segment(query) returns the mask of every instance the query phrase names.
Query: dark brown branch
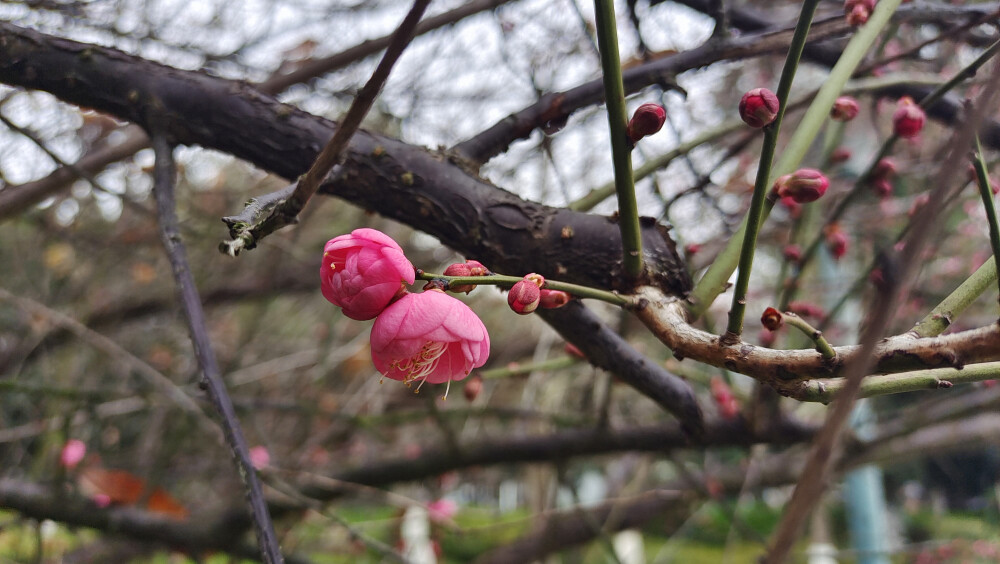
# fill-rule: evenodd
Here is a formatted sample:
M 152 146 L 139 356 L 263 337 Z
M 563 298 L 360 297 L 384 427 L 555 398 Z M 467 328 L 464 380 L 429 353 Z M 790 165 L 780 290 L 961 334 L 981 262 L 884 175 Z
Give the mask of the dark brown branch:
M 268 564 L 280 564 L 284 561 L 258 476 L 250 459 L 249 447 L 243 435 L 237 414 L 223 382 L 211 342 L 200 298 L 190 269 L 177 220 L 174 193 L 174 179 L 176 171 L 172 154 L 173 149 L 159 127 L 154 126 L 150 134 L 155 155 L 154 176 L 154 187 L 161 238 L 171 264 L 179 298 L 189 328 L 191 339 L 202 374 L 202 382 L 214 407 L 220 416 L 227 443 L 230 447 L 246 490 L 263 560 Z M 155 106 L 156 102 L 151 100 L 150 105 Z
M 703 431 L 702 426 L 703 415 L 690 385 L 634 349 L 624 339 L 601 322 L 599 318 L 578 302 L 572 302 L 560 309 L 538 311 L 545 321 L 582 351 L 589 362 L 612 373 L 625 382 L 676 415 L 679 419 L 684 430 L 696 437 Z
M 454 470 L 482 465 L 562 461 L 577 457 L 627 451 L 663 452 L 680 448 L 726 446 L 748 446 L 759 443 L 786 445 L 808 440 L 816 429 L 812 426 L 790 422 L 775 421 L 769 428 L 754 432 L 741 420 L 730 421 L 715 420 L 706 422 L 703 434 L 695 441 L 676 424 L 622 429 L 582 429 L 561 431 L 544 436 L 508 437 L 497 439 L 480 439 L 470 444 L 464 444 L 458 452 L 445 447 L 423 449 L 420 457 L 392 459 L 369 464 L 332 475 L 334 482 L 326 481 L 303 485 L 302 493 L 314 499 L 327 500 L 353 491 L 350 484 L 381 487 L 400 482 L 417 481 Z

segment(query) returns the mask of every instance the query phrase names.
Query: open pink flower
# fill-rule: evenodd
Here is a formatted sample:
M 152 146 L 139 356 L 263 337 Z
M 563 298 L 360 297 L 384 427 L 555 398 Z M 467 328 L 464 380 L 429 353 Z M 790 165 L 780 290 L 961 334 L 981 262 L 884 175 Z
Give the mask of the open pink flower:
M 386 377 L 408 383 L 415 381 L 441 383 L 464 379 L 475 368 L 482 366 L 488 358 L 490 345 L 486 328 L 476 314 L 461 301 L 438 290 L 431 290 L 416 294 L 407 294 L 389 306 L 377 318 L 371 331 L 371 351 L 375 368 Z
M 322 292 L 326 299 L 343 309 L 346 316 L 356 320 L 366 320 L 374 318 L 386 308 L 392 300 L 404 291 L 404 284 L 414 284 L 415 272 L 411 263 L 407 260 L 398 244 L 382 232 L 368 228 L 361 228 L 327 241 L 320 271 L 322 283 Z

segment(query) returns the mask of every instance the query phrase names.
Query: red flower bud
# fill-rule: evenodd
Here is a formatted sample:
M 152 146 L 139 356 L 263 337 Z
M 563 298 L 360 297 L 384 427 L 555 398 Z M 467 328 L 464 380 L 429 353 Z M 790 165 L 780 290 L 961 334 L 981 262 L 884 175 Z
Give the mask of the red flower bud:
M 872 183 L 872 187 L 875 192 L 880 198 L 885 199 L 892 195 L 893 188 L 892 184 L 889 180 L 882 178 L 876 180 Z
M 691 243 L 685 246 L 685 252 L 689 255 L 694 255 L 700 251 L 702 245 L 694 243 Z
M 790 175 L 786 175 L 779 178 L 775 185 L 779 198 L 790 198 L 798 203 L 808 203 L 817 200 L 825 193 L 829 186 L 829 181 L 819 170 L 804 168 L 796 171 Z
M 838 147 L 831 152 L 830 158 L 830 162 L 836 164 L 845 162 L 851 158 L 852 154 L 851 150 L 845 147 Z
M 447 276 L 466 277 L 472 276 L 468 263 L 456 263 L 449 266 L 444 270 L 443 274 Z M 449 284 L 448 289 L 456 293 L 461 292 L 470 293 L 475 287 L 475 285 L 467 284 L 461 285 Z
M 710 381 L 710 387 L 712 396 L 718 408 L 721 417 L 728 420 L 734 419 L 739 414 L 739 403 L 733 395 L 729 385 L 722 379 L 718 377 L 713 377 Z
M 554 309 L 559 308 L 565 305 L 570 301 L 571 297 L 567 292 L 554 290 L 541 289 L 539 306 L 544 309 Z
M 876 0 L 845 0 L 844 6 L 844 10 L 848 24 L 852 26 L 859 26 L 866 23 L 875 6 Z
M 797 263 L 801 258 L 802 252 L 800 246 L 796 244 L 792 244 L 784 246 L 783 253 L 784 258 L 790 262 Z
M 538 307 L 540 300 L 540 290 L 538 285 L 526 278 L 515 283 L 508 293 L 508 303 L 511 309 L 516 313 L 522 315 L 526 315 L 531 313 Z
M 666 116 L 665 109 L 661 106 L 656 104 L 648 103 L 639 106 L 628 123 L 627 132 L 630 141 L 633 145 L 644 137 L 654 134 L 660 130 L 665 122 Z
M 489 270 L 479 262 L 474 260 L 467 260 L 465 264 L 469 266 L 471 276 L 486 276 L 492 274 Z
M 893 115 L 893 122 L 894 132 L 897 136 L 905 138 L 912 138 L 918 135 L 922 129 L 926 119 L 926 115 L 923 109 L 907 96 L 900 98 L 896 109 Z
M 833 258 L 838 260 L 846 254 L 848 247 L 848 239 L 846 235 L 839 227 L 838 225 L 834 224 L 827 231 L 825 235 L 826 244 Z
M 831 119 L 839 121 L 851 121 L 859 114 L 859 104 L 855 98 L 848 96 L 841 96 L 836 99 L 830 113 Z
M 463 393 L 467 401 L 472 402 L 477 398 L 483 387 L 483 379 L 479 374 L 475 374 L 466 380 L 463 391 Z
M 757 88 L 745 93 L 739 104 L 739 113 L 742 120 L 753 128 L 761 128 L 773 122 L 777 117 L 779 110 L 779 101 L 773 92 L 765 88 Z
M 872 170 L 871 177 L 873 179 L 877 179 L 881 178 L 886 179 L 891 179 L 897 174 L 898 168 L 895 162 L 892 158 L 886 157 L 881 159 L 880 159 Z
M 761 321 L 762 325 L 767 329 L 771 331 L 777 331 L 782 326 L 783 320 L 783 314 L 773 307 L 769 307 L 762 313 Z

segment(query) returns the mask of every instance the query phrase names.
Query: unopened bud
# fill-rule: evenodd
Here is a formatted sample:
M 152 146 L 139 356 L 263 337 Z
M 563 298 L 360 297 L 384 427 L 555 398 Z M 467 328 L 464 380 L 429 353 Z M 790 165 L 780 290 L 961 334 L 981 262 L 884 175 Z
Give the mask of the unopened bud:
M 771 91 L 765 88 L 757 88 L 745 93 L 739 104 L 739 113 L 742 120 L 753 128 L 761 128 L 770 124 L 776 119 L 779 111 L 779 102 L 777 96 Z
M 777 331 L 782 326 L 783 320 L 783 314 L 773 307 L 769 307 L 762 313 L 761 321 L 762 325 L 767 329 L 771 331 Z
M 665 122 L 666 116 L 665 109 L 661 106 L 656 104 L 648 103 L 639 106 L 635 111 L 627 126 L 627 133 L 630 141 L 633 145 L 644 137 L 654 134 L 660 130 Z
M 469 266 L 465 263 L 456 263 L 451 265 L 450 265 L 444 270 L 443 274 L 447 276 L 464 277 L 472 276 Z M 449 284 L 449 289 L 454 292 L 464 292 L 468 294 L 470 292 L 475 288 L 475 285 L 467 284 L 458 285 L 454 284 Z
M 475 260 L 467 260 L 465 264 L 469 267 L 471 276 L 486 276 L 492 273 L 483 265 L 479 262 Z
M 851 121 L 858 115 L 860 108 L 856 99 L 849 96 L 841 96 L 836 99 L 831 109 L 831 119 L 839 121 Z
M 889 180 L 882 178 L 876 180 L 871 184 L 874 191 L 880 198 L 885 199 L 892 195 L 893 188 L 892 184 Z
M 898 168 L 895 161 L 892 158 L 886 157 L 879 160 L 873 168 L 871 175 L 872 180 L 881 178 L 886 179 L 891 179 L 897 174 Z
M 797 263 L 801 258 L 802 254 L 801 247 L 796 244 L 790 244 L 785 246 L 783 250 L 783 254 L 784 258 L 790 262 Z
M 564 347 L 565 352 L 570 355 L 579 358 L 586 359 L 584 354 L 578 347 L 571 343 L 566 343 Z
M 780 177 L 774 186 L 780 198 L 790 198 L 799 204 L 812 202 L 820 198 L 825 193 L 829 186 L 829 181 L 819 170 L 805 168 L 798 170 L 791 174 Z
M 845 233 L 835 224 L 826 230 L 825 238 L 826 244 L 833 258 L 838 260 L 846 254 L 848 247 L 848 239 Z
M 847 23 L 852 26 L 859 26 L 865 24 L 875 7 L 876 0 L 845 0 L 844 7 Z
M 522 315 L 526 315 L 532 313 L 538 307 L 540 300 L 540 287 L 526 277 L 513 285 L 508 294 L 508 303 L 511 309 L 516 313 Z
M 896 109 L 893 115 L 893 122 L 894 132 L 897 136 L 905 138 L 912 138 L 918 135 L 922 129 L 926 119 L 926 115 L 923 109 L 907 96 L 900 98 Z
M 851 150 L 845 147 L 838 147 L 832 151 L 829 158 L 831 163 L 836 164 L 845 162 L 851 158 L 852 154 Z
M 463 393 L 467 401 L 472 402 L 477 398 L 483 387 L 483 380 L 480 374 L 474 374 L 465 381 Z
M 554 309 L 559 308 L 565 305 L 570 301 L 571 297 L 569 293 L 562 291 L 543 289 L 541 289 L 539 306 L 544 309 Z

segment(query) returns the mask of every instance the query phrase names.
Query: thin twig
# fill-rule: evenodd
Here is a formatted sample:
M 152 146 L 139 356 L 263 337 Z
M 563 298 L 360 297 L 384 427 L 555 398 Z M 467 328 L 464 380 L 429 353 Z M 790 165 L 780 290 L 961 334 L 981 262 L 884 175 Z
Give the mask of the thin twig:
M 987 220 L 990 240 L 995 262 L 1000 265 L 1000 232 L 991 184 L 979 137 L 975 135 L 975 153 L 973 157 L 973 163 L 977 177 L 977 181 Z M 997 298 L 1000 299 L 1000 293 Z
M 201 300 L 191 272 L 179 230 L 175 207 L 174 190 L 175 166 L 171 146 L 162 131 L 149 132 L 155 156 L 154 185 L 161 238 L 171 264 L 177 290 L 189 328 L 197 359 L 203 375 L 202 383 L 221 418 L 226 439 L 236 460 L 239 473 L 246 486 L 262 557 L 267 564 L 281 564 L 283 559 L 260 482 L 250 459 L 248 445 L 243 435 L 235 409 L 223 383 L 211 344 Z
M 749 211 L 746 217 L 746 227 L 742 241 L 738 267 L 738 273 L 726 331 L 722 341 L 729 343 L 737 342 L 741 338 L 750 276 L 760 227 L 767 214 L 764 209 L 770 181 L 772 163 L 776 151 L 778 136 L 792 85 L 819 0 L 809 0 L 804 2 L 788 52 L 776 94 L 779 104 L 779 110 L 773 123 L 765 127 L 764 139 Z
M 240 224 L 230 225 L 232 240 L 221 243 L 220 250 L 232 256 L 238 255 L 241 250 L 254 248 L 260 240 L 282 227 L 295 223 L 299 214 L 318 189 L 320 184 L 341 160 L 350 140 L 371 108 L 384 85 L 392 68 L 414 36 L 416 27 L 430 0 L 415 0 L 414 4 L 394 34 L 383 57 L 370 78 L 355 98 L 333 136 L 320 153 L 308 171 L 300 177 L 292 194 L 284 201 L 275 206 L 262 221 L 254 225 Z

